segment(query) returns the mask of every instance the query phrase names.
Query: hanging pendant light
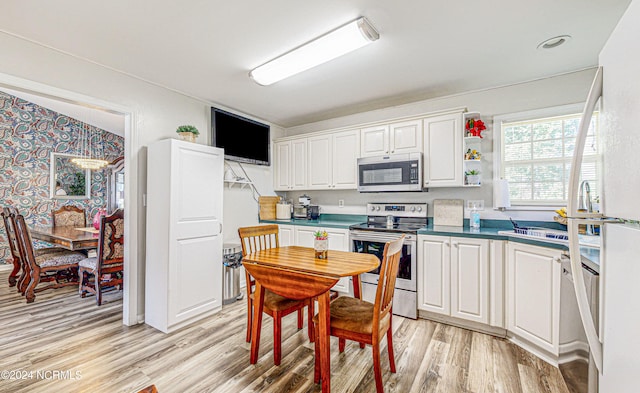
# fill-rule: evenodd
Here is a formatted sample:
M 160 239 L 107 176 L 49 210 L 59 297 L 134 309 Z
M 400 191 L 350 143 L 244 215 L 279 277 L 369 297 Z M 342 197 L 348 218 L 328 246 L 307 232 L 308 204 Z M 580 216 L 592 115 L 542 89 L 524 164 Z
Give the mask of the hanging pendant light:
M 108 161 L 104 159 L 104 153 L 102 132 L 94 129 L 96 128 L 82 122 L 82 128 L 80 132 L 78 143 L 78 152 L 77 157 L 70 160 L 77 166 L 84 169 L 95 170 L 100 169 L 108 165 Z

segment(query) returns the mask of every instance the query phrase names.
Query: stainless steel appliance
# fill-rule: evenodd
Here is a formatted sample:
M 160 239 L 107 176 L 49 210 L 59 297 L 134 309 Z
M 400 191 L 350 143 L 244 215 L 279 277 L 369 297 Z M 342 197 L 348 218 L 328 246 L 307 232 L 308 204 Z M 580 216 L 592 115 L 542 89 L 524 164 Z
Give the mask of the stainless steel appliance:
M 351 251 L 365 253 L 370 253 L 382 258 L 385 243 L 398 238 L 402 234 L 406 234 L 396 281 L 393 306 L 393 314 L 413 319 L 417 319 L 417 231 L 427 225 L 427 213 L 428 207 L 427 203 L 404 204 L 396 204 L 376 203 L 367 205 L 368 217 L 366 223 L 350 226 Z M 361 275 L 363 299 L 373 302 L 379 277 L 379 269 Z
M 293 209 L 293 218 L 298 219 L 317 220 L 319 217 L 319 211 L 320 209 L 318 205 L 295 205 Z
M 233 303 L 237 300 L 241 299 L 243 296 L 240 290 L 240 271 L 242 256 L 242 249 L 240 244 L 230 243 L 225 243 L 223 246 L 223 260 L 224 270 L 223 293 L 223 305 L 227 305 Z
M 308 206 L 300 205 L 294 205 L 293 210 L 293 218 L 298 219 L 307 219 L 308 211 Z
M 410 191 L 422 191 L 422 153 L 409 153 L 387 156 L 359 158 L 357 162 L 358 170 L 358 191 L 363 192 L 387 192 Z

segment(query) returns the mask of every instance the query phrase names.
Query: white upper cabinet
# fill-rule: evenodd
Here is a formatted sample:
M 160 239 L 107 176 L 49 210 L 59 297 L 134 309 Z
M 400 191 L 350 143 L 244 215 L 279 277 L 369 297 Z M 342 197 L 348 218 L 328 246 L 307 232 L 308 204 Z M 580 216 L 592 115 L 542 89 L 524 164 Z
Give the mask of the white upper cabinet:
M 361 157 L 376 156 L 391 154 L 420 152 L 422 147 L 422 124 L 421 120 L 414 120 L 369 127 L 361 129 L 361 137 L 362 141 L 360 153 Z
M 360 134 L 358 130 L 354 130 L 316 136 L 308 138 L 308 189 L 357 189 L 357 161 L 360 143 Z
M 414 121 L 409 121 L 397 123 L 393 123 L 389 125 L 390 141 L 390 154 L 420 152 L 422 148 L 422 129 L 423 125 L 421 120 L 412 120 Z
M 279 191 L 296 190 L 307 189 L 307 138 L 294 139 L 296 140 L 282 141 L 274 143 L 275 148 L 274 171 L 274 190 Z
M 377 156 L 388 154 L 390 153 L 389 126 L 387 125 L 381 125 L 379 126 L 369 127 L 361 129 L 361 147 L 360 156 L 362 157 Z
M 463 172 L 462 163 L 463 159 L 462 142 L 463 136 L 462 123 L 463 119 L 462 112 L 454 113 L 431 117 L 424 119 L 423 124 L 424 133 L 423 140 L 423 146 L 424 184 L 425 188 L 438 187 L 458 187 L 463 186 Z

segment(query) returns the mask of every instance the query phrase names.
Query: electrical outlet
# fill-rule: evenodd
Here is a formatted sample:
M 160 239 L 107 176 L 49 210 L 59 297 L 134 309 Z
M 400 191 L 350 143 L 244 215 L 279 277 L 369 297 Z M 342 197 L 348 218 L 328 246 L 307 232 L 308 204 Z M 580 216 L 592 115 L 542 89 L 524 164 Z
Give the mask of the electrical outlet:
M 338 207 L 343 208 L 344 206 L 344 200 L 340 199 L 338 201 Z
M 477 210 L 484 210 L 484 200 L 467 200 L 467 209 L 470 210 L 472 209 Z

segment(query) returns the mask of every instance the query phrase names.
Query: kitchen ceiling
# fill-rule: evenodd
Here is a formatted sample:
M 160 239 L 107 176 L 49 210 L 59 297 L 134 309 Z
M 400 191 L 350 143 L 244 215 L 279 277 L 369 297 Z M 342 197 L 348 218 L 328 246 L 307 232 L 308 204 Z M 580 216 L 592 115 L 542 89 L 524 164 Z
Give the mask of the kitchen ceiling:
M 113 0 L 109 2 L 4 0 L 0 17 L 0 31 L 36 42 L 204 100 L 286 127 L 423 99 L 532 80 L 596 66 L 599 51 L 631 0 L 584 1 L 580 0 L 537 0 L 436 1 L 328 0 L 315 2 L 276 0 L 222 1 L 218 0 L 152 1 Z M 380 39 L 371 45 L 269 86 L 256 85 L 247 74 L 251 69 L 359 16 L 365 16 L 380 34 Z M 549 38 L 569 34 L 573 38 L 556 49 L 538 50 L 537 45 Z

